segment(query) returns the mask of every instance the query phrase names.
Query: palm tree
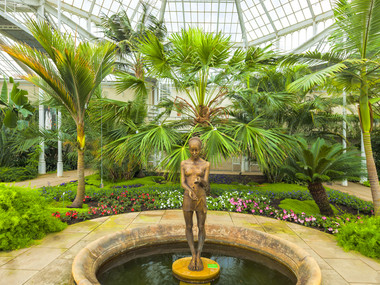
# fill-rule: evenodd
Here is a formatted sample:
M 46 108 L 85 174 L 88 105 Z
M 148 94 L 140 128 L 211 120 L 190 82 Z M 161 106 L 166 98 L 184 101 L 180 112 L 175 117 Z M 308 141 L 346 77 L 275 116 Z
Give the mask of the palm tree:
M 323 139 L 318 138 L 310 148 L 305 140 L 299 138 L 299 147 L 293 151 L 293 156 L 289 158 L 287 165 L 283 167 L 284 171 L 289 175 L 298 180 L 308 183 L 308 189 L 319 208 L 322 215 L 332 216 L 333 214 L 326 191 L 321 182 L 340 181 L 349 178 L 359 178 L 361 170 L 361 158 L 357 151 L 348 150 L 346 153 L 341 144 L 327 145 Z
M 45 49 L 46 53 L 40 52 L 24 44 L 16 44 L 12 46 L 1 45 L 1 49 L 22 62 L 37 74 L 23 77 L 38 87 L 51 96 L 65 108 L 75 122 L 77 130 L 78 168 L 78 185 L 77 194 L 75 199 L 70 207 L 82 207 L 85 190 L 84 177 L 84 155 L 85 143 L 84 120 L 87 104 L 103 79 L 112 71 L 115 51 L 115 46 L 110 43 L 101 43 L 97 45 L 93 45 L 87 42 L 77 43 L 75 38 L 55 30 L 45 22 L 40 22 L 31 20 L 27 25 L 32 34 L 41 45 Z
M 343 0 L 338 0 L 334 10 L 336 21 L 336 30 L 331 38 L 334 48 L 331 53 L 321 54 L 317 52 L 311 52 L 301 55 L 295 55 L 291 56 L 287 59 L 287 63 L 302 60 L 309 63 L 328 64 L 328 67 L 320 70 L 297 81 L 290 85 L 290 90 L 294 90 L 301 89 L 308 90 L 317 84 L 322 85 L 326 82 L 327 78 L 334 77 L 344 90 L 359 93 L 359 104 L 358 109 L 365 150 L 369 182 L 370 182 L 375 214 L 375 215 L 380 216 L 380 186 L 372 151 L 371 140 L 371 135 L 373 119 L 373 114 L 370 101 L 371 88 L 377 85 L 379 81 L 380 54 L 378 49 L 380 44 L 380 0 L 355 0 L 351 1 Z
M 148 33 L 152 33 L 162 42 L 166 36 L 167 31 L 163 21 L 159 21 L 156 17 L 151 14 L 147 3 L 141 3 L 143 11 L 135 28 L 132 25 L 126 11 L 122 11 L 109 17 L 104 15 L 102 18 L 102 23 L 101 27 L 106 37 L 113 41 L 117 46 L 117 52 L 119 60 L 116 62 L 118 71 L 117 74 L 118 79 L 117 90 L 120 93 L 128 89 L 132 89 L 135 93 L 135 104 L 146 106 L 146 101 L 148 93 L 148 87 L 153 83 L 151 79 L 146 79 L 146 71 L 140 49 L 138 47 L 140 40 L 144 38 Z
M 265 130 L 254 121 L 244 125 L 229 124 L 227 109 L 220 105 L 239 77 L 245 78 L 247 73 L 273 62 L 274 54 L 259 48 L 251 48 L 246 52 L 239 49 L 232 53 L 232 44 L 228 38 L 219 33 L 204 33 L 201 29 L 189 29 L 170 36 L 168 47 L 165 47 L 153 33 L 148 33 L 140 42 L 139 48 L 144 56 L 144 61 L 151 77 L 168 79 L 173 82 L 178 92 L 185 94 L 176 96 L 173 100 L 168 100 L 164 103 L 169 115 L 171 110 L 175 110 L 185 116 L 182 120 L 171 124 L 187 132 L 178 140 L 179 135 L 169 134 L 166 130 L 168 117 L 163 116 L 164 120 L 160 123 L 150 124 L 155 131 L 155 140 L 150 141 L 147 135 L 151 134 L 149 128 L 127 138 L 131 148 L 124 143 L 117 151 L 114 146 L 113 151 L 116 157 L 123 151 L 133 153 L 133 145 L 143 145 L 140 149 L 143 153 L 148 154 L 158 146 L 167 154 L 164 164 L 166 169 L 170 169 L 172 173 L 176 172 L 180 159 L 186 158 L 186 143 L 191 134 L 198 134 L 206 144 L 205 155 L 207 160 L 218 162 L 223 158 L 238 154 L 240 144 L 248 151 L 255 152 L 264 166 L 266 159 L 285 159 L 286 155 L 284 148 L 288 145 L 285 136 L 272 130 Z M 145 144 L 136 143 L 140 140 L 145 140 Z M 174 144 L 170 144 L 169 139 L 174 140 Z

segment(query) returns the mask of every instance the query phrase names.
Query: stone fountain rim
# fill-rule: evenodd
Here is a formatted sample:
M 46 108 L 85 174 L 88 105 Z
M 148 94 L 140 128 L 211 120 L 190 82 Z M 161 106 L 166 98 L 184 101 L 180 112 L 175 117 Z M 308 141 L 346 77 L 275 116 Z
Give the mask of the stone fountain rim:
M 186 228 L 182 225 L 159 224 L 149 226 L 123 230 L 112 234 L 107 235 L 90 243 L 79 252 L 74 259 L 72 266 L 72 271 L 70 284 L 87 285 L 96 285 L 100 284 L 96 277 L 96 273 L 102 264 L 116 256 L 133 249 L 156 244 L 169 244 L 172 242 L 186 242 L 184 233 Z M 294 244 L 283 239 L 257 230 L 234 226 L 216 225 L 206 225 L 206 242 L 219 243 L 239 247 L 248 250 L 252 250 L 277 261 L 286 266 L 297 278 L 297 285 L 321 285 L 321 271 L 315 259 L 307 252 Z

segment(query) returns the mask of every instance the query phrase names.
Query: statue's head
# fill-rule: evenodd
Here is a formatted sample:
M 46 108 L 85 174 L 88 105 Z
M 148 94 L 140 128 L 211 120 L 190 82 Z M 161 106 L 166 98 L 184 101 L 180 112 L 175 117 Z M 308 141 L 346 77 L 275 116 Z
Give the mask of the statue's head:
M 189 141 L 189 148 L 191 155 L 192 158 L 199 158 L 202 146 L 202 142 L 200 138 L 198 137 L 192 137 Z

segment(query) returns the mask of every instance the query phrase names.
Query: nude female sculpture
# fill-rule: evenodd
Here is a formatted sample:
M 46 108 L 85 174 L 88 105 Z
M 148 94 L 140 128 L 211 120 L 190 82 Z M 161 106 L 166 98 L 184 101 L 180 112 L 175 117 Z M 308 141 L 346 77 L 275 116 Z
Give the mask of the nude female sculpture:
M 186 225 L 186 237 L 192 254 L 192 258 L 188 268 L 193 271 L 199 271 L 203 270 L 203 264 L 201 258 L 201 254 L 206 235 L 205 230 L 205 222 L 207 213 L 206 190 L 209 186 L 209 179 L 210 163 L 200 158 L 200 154 L 202 146 L 201 140 L 197 137 L 193 137 L 189 141 L 190 158 L 181 162 L 181 186 L 185 189 L 182 208 Z M 196 250 L 195 247 L 193 233 L 193 216 L 194 210 L 196 213 L 198 230 L 198 245 Z

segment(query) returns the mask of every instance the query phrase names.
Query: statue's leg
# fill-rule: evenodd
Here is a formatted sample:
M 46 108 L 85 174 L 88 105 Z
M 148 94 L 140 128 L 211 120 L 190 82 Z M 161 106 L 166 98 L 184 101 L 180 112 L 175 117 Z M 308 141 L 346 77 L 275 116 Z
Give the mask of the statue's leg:
M 205 226 L 205 222 L 207 214 L 207 212 L 199 211 L 196 212 L 197 217 L 198 231 L 199 229 L 198 236 L 198 243 L 196 255 L 196 266 L 197 266 L 196 270 L 199 271 L 203 270 L 203 264 L 201 260 L 201 254 L 205 240 L 206 236 Z
M 183 211 L 186 227 L 186 231 L 185 229 L 186 234 L 186 238 L 188 242 L 192 256 L 192 259 L 188 267 L 190 271 L 191 270 L 196 270 L 196 254 L 194 242 L 193 231 L 193 211 Z

